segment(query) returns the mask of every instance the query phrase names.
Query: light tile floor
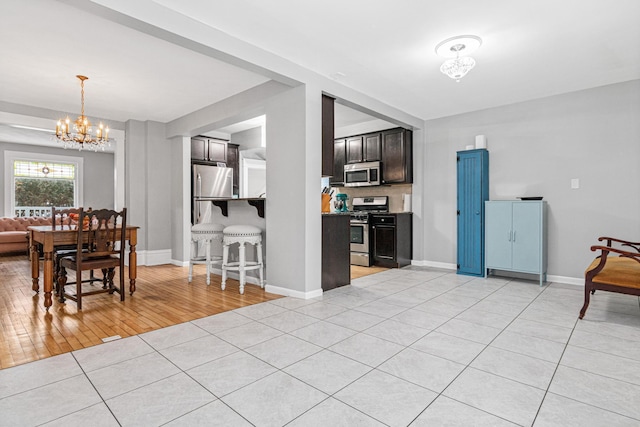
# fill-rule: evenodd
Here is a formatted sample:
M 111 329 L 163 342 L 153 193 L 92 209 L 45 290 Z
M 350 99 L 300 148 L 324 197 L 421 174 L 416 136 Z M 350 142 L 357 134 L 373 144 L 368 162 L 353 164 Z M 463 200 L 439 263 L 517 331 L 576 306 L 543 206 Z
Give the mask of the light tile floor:
M 66 426 L 213 426 L 441 426 L 640 426 L 640 310 L 638 298 L 597 291 L 584 320 L 576 319 L 584 297 L 580 286 L 551 284 L 540 289 L 536 282 L 493 277 L 475 278 L 427 268 L 409 267 L 362 277 L 315 300 L 283 298 L 0 371 L 0 426 L 61 425 Z

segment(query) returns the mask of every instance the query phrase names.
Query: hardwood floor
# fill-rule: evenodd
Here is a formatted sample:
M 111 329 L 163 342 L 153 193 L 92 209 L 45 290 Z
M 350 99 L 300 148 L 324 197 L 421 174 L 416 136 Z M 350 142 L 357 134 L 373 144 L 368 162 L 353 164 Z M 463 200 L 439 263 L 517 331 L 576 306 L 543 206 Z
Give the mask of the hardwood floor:
M 31 290 L 31 277 L 29 261 L 25 255 L 0 256 L 0 370 L 13 366 L 102 343 L 103 339 L 115 336 L 127 337 L 249 305 L 280 298 L 280 295 L 270 294 L 255 285 L 246 285 L 244 295 L 238 294 L 238 281 L 230 279 L 224 292 L 220 290 L 220 276 L 212 274 L 210 287 L 205 284 L 205 265 L 194 265 L 194 276 L 191 285 L 187 281 L 188 268 L 166 265 L 149 267 L 138 266 L 137 290 L 132 297 L 127 294 L 124 303 L 119 302 L 119 295 L 100 294 L 83 298 L 83 310 L 79 312 L 74 302 L 69 300 L 63 305 L 54 298 L 49 313 L 44 310 L 42 293 L 36 294 Z M 353 279 L 386 270 L 387 268 L 351 266 L 351 275 Z
M 138 266 L 136 290 L 132 298 L 127 292 L 124 303 L 119 302 L 119 295 L 99 294 L 83 298 L 83 310 L 78 312 L 75 302 L 68 300 L 62 305 L 55 298 L 48 314 L 44 308 L 42 293 L 36 294 L 31 290 L 31 277 L 29 261 L 25 255 L 0 257 L 0 369 L 99 344 L 105 338 L 118 335 L 123 338 L 245 306 L 282 297 L 264 291 L 256 285 L 246 285 L 244 295 L 238 294 L 238 281 L 230 279 L 224 292 L 220 290 L 220 276 L 212 275 L 210 287 L 205 284 L 205 266 L 195 265 L 192 284 L 187 281 L 188 268 L 166 265 L 149 267 Z M 42 274 L 40 281 L 42 290 Z
M 387 270 L 389 268 L 375 266 L 369 267 L 365 267 L 361 266 L 351 265 L 351 279 L 355 279 L 373 274 Z

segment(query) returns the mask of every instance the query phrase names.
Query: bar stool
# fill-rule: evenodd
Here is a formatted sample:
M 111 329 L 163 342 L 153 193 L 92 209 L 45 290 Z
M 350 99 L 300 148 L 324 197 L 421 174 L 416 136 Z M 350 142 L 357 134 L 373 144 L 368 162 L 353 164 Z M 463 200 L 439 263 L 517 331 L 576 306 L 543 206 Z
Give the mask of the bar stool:
M 240 294 L 244 294 L 244 286 L 246 282 L 246 270 L 259 269 L 259 283 L 261 288 L 264 288 L 263 271 L 262 238 L 262 230 L 257 227 L 249 225 L 231 225 L 223 229 L 223 247 L 222 276 L 221 289 L 224 290 L 226 286 L 227 271 L 238 271 L 240 278 L 240 285 L 239 290 Z M 239 262 L 229 262 L 229 246 L 236 243 L 239 244 Z M 255 245 L 257 261 L 246 261 L 245 244 Z
M 211 263 L 222 264 L 222 256 L 211 256 L 211 246 L 214 241 L 222 241 L 224 225 L 211 223 L 202 223 L 191 226 L 191 252 L 189 264 L 189 271 L 188 278 L 189 284 L 192 280 L 193 264 L 206 264 L 206 284 L 209 285 L 210 283 Z M 205 247 L 205 257 L 199 256 L 198 252 L 199 244 L 203 240 Z

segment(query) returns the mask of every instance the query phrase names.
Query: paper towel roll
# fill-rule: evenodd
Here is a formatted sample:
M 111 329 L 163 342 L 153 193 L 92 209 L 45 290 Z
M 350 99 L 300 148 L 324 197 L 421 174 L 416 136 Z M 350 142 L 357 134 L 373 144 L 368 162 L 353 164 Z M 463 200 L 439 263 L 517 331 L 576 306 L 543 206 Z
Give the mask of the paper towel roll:
M 487 147 L 487 140 L 485 135 L 477 135 L 475 138 L 475 148 L 478 149 L 486 149 Z
M 406 212 L 411 212 L 411 194 L 404 194 L 402 195 L 403 201 L 403 211 Z

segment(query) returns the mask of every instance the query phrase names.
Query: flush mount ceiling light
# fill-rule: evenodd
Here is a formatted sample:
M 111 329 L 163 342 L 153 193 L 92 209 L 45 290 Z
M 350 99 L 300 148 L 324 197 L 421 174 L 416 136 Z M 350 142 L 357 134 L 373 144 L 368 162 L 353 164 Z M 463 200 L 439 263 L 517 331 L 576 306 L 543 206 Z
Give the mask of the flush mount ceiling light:
M 109 138 L 109 127 L 100 122 L 94 137 L 92 126 L 90 122 L 84 113 L 84 82 L 88 77 L 80 75 L 75 76 L 80 80 L 81 88 L 81 115 L 74 121 L 72 130 L 72 124 L 69 117 L 59 120 L 56 125 L 56 138 L 64 143 L 64 148 L 71 147 L 81 150 L 86 147 L 96 151 L 101 148 L 104 152 L 105 147 L 113 140 Z
M 468 56 L 460 56 L 467 55 L 474 51 L 481 45 L 482 41 L 479 37 L 471 35 L 465 35 L 463 36 L 456 36 L 445 40 L 441 42 L 436 46 L 435 50 L 437 54 L 448 59 L 441 65 L 440 70 L 442 73 L 459 82 L 461 78 L 465 76 L 475 65 L 475 60 Z

